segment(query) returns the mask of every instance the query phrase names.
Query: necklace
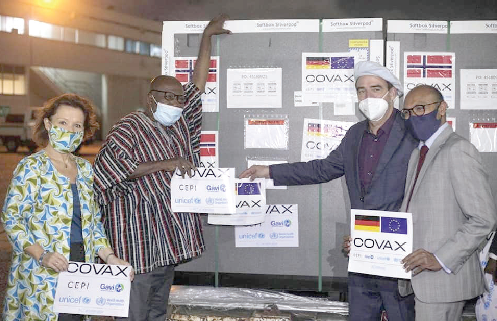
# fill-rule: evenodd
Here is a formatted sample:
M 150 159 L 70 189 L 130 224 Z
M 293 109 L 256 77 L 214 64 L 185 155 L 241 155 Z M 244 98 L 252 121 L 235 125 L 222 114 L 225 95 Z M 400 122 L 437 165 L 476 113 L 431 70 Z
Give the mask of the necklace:
M 69 162 L 73 159 L 73 154 L 72 156 L 71 152 L 65 160 L 63 156 L 62 155 L 60 159 L 58 159 L 54 157 L 48 153 L 47 153 L 49 157 L 53 160 L 58 162 L 62 162 L 63 163 L 65 168 L 67 169 L 68 167 Z
M 64 158 L 61 159 L 63 160 L 66 170 L 68 167 L 68 163 L 70 160 L 71 156 L 68 156 L 67 159 L 67 161 L 64 160 Z

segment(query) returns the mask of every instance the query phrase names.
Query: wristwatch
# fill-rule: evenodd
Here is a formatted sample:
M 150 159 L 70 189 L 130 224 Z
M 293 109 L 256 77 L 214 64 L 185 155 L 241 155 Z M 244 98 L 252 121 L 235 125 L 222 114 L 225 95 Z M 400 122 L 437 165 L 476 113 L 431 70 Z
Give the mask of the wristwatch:
M 50 252 L 46 250 L 44 250 L 44 251 L 40 256 L 38 260 L 39 265 L 43 267 L 42 262 L 46 254 Z

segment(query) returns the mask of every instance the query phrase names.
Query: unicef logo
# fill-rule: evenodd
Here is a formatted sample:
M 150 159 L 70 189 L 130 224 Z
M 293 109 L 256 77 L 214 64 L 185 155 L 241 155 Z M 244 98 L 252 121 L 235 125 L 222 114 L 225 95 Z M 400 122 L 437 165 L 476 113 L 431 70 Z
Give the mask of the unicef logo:
M 291 223 L 291 220 L 287 219 L 288 220 L 284 220 L 284 226 L 289 227 L 290 227 Z
M 195 198 L 194 201 L 195 204 L 201 204 L 201 199 L 199 198 Z
M 90 304 L 91 300 L 89 297 L 84 297 L 82 300 L 83 303 L 86 304 Z
M 226 190 L 226 188 L 225 184 L 221 184 L 220 186 L 220 190 L 223 192 L 227 191 Z
M 124 285 L 122 284 L 116 284 L 115 288 L 116 292 L 120 292 L 124 290 Z
M 214 199 L 210 197 L 206 199 L 206 203 L 209 205 L 213 205 L 214 203 Z
M 273 239 L 277 239 L 278 237 L 278 233 L 273 232 L 273 233 L 270 234 L 270 238 Z
M 101 306 L 105 305 L 106 299 L 104 297 L 100 297 L 96 299 L 96 301 L 97 305 Z
M 261 239 L 265 238 L 265 234 L 263 233 L 258 233 L 257 237 Z

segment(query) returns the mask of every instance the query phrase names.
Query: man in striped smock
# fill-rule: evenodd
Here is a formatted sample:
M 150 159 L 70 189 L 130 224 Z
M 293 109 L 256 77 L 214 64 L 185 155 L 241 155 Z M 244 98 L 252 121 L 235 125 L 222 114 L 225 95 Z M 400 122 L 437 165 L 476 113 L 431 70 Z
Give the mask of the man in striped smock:
M 145 112 L 133 112 L 124 117 L 111 129 L 95 161 L 95 193 L 101 208 L 107 234 L 118 256 L 130 262 L 135 271 L 135 278 L 132 282 L 128 320 L 165 320 L 169 293 L 173 279 L 175 265 L 200 255 L 204 250 L 201 221 L 198 213 L 175 213 L 171 211 L 170 184 L 173 172 L 178 168 L 183 174 L 188 173 L 199 164 L 200 140 L 202 113 L 201 95 L 206 83 L 210 61 L 211 36 L 230 32 L 222 28 L 227 16 L 222 15 L 210 21 L 203 33 L 198 57 L 191 82 L 182 86 L 173 76 L 158 76 L 151 83 L 147 99 L 148 106 Z

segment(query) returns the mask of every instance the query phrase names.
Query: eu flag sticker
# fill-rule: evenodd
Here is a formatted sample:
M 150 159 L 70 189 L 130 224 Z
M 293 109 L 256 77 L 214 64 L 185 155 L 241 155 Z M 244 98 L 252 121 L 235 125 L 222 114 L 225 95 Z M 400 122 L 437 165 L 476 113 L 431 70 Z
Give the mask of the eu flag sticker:
M 405 218 L 391 217 L 381 217 L 381 232 L 384 233 L 405 234 L 407 234 L 407 219 Z
M 260 187 L 260 183 L 241 183 L 237 184 L 237 195 L 261 195 Z

